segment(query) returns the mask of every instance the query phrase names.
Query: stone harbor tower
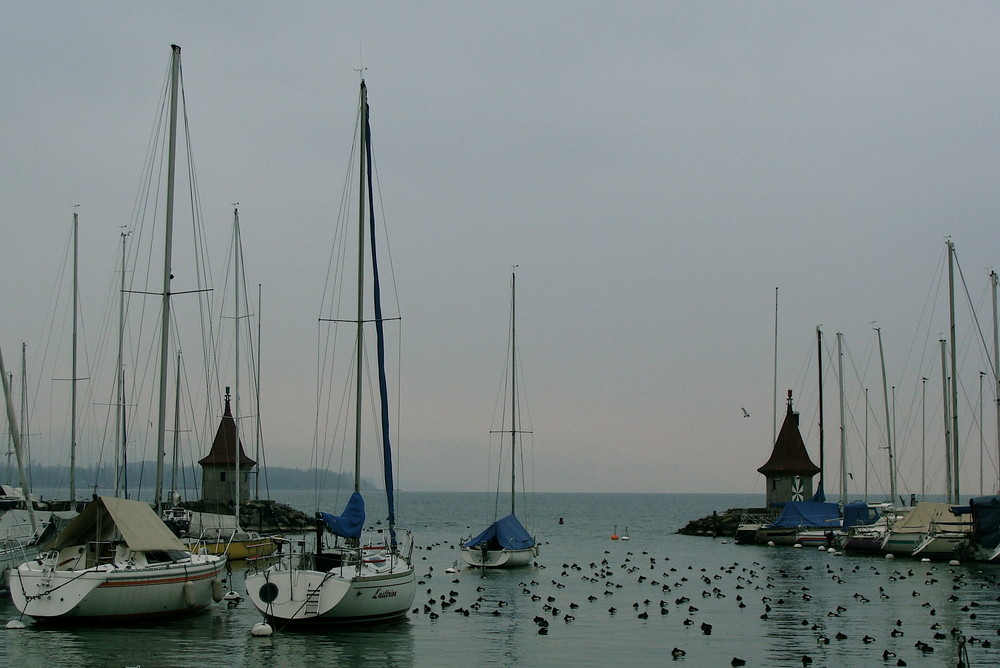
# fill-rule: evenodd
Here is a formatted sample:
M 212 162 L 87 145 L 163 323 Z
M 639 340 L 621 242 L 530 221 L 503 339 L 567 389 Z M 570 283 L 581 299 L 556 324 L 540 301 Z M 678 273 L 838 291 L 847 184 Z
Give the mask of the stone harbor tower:
M 249 498 L 249 475 L 257 463 L 247 456 L 243 449 L 242 442 L 237 440 L 237 425 L 231 411 L 229 387 L 226 391 L 224 413 L 210 451 L 199 463 L 202 468 L 202 501 L 216 504 L 231 509 L 235 504 L 236 494 L 237 456 L 239 459 L 239 499 L 241 504 Z
M 813 495 L 813 477 L 822 470 L 812 462 L 807 452 L 799 430 L 799 414 L 792 409 L 792 391 L 788 390 L 787 411 L 769 459 L 764 465 L 757 469 L 766 479 L 766 504 L 769 508 L 774 503 L 809 500 Z

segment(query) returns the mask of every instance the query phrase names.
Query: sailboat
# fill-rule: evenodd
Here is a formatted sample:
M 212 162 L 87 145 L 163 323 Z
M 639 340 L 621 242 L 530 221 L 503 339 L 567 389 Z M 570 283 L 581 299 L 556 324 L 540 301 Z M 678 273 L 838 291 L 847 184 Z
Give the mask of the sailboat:
M 150 619 L 192 613 L 222 599 L 221 573 L 227 563 L 224 556 L 191 553 L 160 519 L 162 488 L 162 459 L 165 421 L 167 358 L 169 347 L 171 258 L 177 106 L 180 72 L 180 47 L 173 44 L 170 77 L 169 165 L 167 175 L 164 276 L 162 303 L 158 449 L 157 512 L 144 502 L 98 495 L 64 530 L 41 547 L 46 551 L 17 567 L 10 579 L 11 599 L 18 610 L 40 622 L 52 622 Z
M 516 490 L 516 452 L 517 436 L 521 434 L 517 408 L 517 377 L 515 327 L 516 321 L 515 297 L 515 283 L 516 275 L 512 273 L 511 288 L 512 292 L 511 309 L 511 419 L 509 432 L 511 447 L 511 485 L 510 514 L 496 520 L 479 534 L 462 541 L 461 554 L 464 561 L 471 566 L 483 568 L 510 568 L 528 565 L 540 553 L 536 540 L 525 528 L 515 514 Z
M 19 477 L 22 487 L 3 490 L 9 500 L 23 500 L 24 509 L 15 508 L 13 505 L 2 507 L 0 519 L 0 570 L 4 575 L 4 581 L 9 568 L 16 565 L 37 554 L 37 541 L 43 533 L 48 524 L 36 516 L 25 471 L 24 457 L 20 434 L 15 418 L 10 386 L 1 350 L 0 352 L 0 379 L 2 383 L 5 408 L 18 467 Z
M 240 525 L 240 509 L 242 501 L 248 497 L 248 471 L 257 464 L 245 454 L 240 436 L 240 374 L 241 284 L 243 280 L 243 259 L 238 210 L 234 209 L 233 271 L 235 291 L 235 385 L 232 395 L 232 409 L 230 403 L 230 387 L 226 388 L 224 414 L 209 454 L 199 462 L 203 467 L 203 483 L 206 493 L 209 487 L 209 463 L 229 465 L 232 483 L 225 485 L 226 476 L 213 482 L 217 490 L 221 485 L 232 504 L 233 515 L 212 515 L 201 513 L 189 523 L 189 535 L 194 539 L 187 542 L 192 550 L 204 549 L 213 554 L 225 554 L 231 559 L 253 559 L 266 557 L 274 553 L 277 547 L 274 539 L 246 529 Z M 191 531 L 193 525 L 198 531 Z
M 360 86 L 359 117 L 359 180 L 357 304 L 356 318 L 347 324 L 356 328 L 353 370 L 354 392 L 354 490 L 342 514 L 318 513 L 314 545 L 293 542 L 272 566 L 245 575 L 247 596 L 269 622 L 282 625 L 315 626 L 374 622 L 401 617 L 409 610 L 415 595 L 415 577 L 411 559 L 413 546 L 411 532 L 395 528 L 395 516 L 382 310 L 376 249 L 371 139 L 366 85 L 363 79 Z M 378 363 L 382 451 L 388 526 L 364 529 L 365 505 L 360 489 L 364 360 L 364 335 L 365 315 L 365 227 L 369 232 L 373 303 Z M 255 627 L 254 634 L 267 633 L 266 624 Z
M 955 251 L 953 242 L 949 238 L 946 242 L 948 257 L 949 310 L 951 354 L 949 378 L 945 339 L 940 339 L 942 380 L 945 391 L 944 404 L 946 484 L 946 503 L 918 502 L 906 516 L 892 527 L 883 540 L 882 550 L 888 553 L 907 553 L 913 556 L 932 558 L 952 558 L 967 552 L 974 544 L 973 530 L 975 526 L 969 507 L 958 505 L 960 498 L 960 474 L 957 378 L 958 370 L 956 358 L 954 269 Z M 950 383 L 951 404 L 947 398 Z

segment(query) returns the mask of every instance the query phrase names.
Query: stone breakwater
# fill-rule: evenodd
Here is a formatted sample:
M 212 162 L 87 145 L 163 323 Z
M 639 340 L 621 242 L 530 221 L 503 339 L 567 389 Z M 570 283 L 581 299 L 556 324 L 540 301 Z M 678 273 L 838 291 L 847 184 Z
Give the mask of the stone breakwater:
M 686 535 L 717 537 L 735 537 L 742 518 L 747 515 L 761 516 L 774 514 L 766 508 L 732 508 L 721 512 L 715 511 L 710 515 L 690 521 L 675 533 Z
M 250 500 L 240 503 L 240 525 L 245 529 L 257 531 L 263 533 L 298 532 L 313 529 L 316 521 L 309 515 L 290 506 L 271 500 Z M 182 503 L 181 505 L 196 512 L 216 513 L 233 515 L 233 508 L 214 502 L 195 501 Z

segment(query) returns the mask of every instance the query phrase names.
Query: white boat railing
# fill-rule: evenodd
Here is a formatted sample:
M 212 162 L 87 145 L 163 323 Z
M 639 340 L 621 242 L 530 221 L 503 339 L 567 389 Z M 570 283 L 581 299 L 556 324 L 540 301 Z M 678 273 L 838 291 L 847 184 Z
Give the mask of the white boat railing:
M 360 539 L 344 539 L 337 537 L 332 545 L 326 545 L 319 554 L 329 559 L 330 563 L 321 566 L 315 551 L 309 548 L 310 540 L 305 536 L 300 538 L 270 537 L 279 547 L 275 554 L 246 560 L 251 569 L 257 571 L 273 568 L 277 570 L 355 570 L 359 575 L 363 568 L 379 571 L 394 569 L 399 559 L 410 564 L 414 545 L 412 533 L 409 529 L 396 529 L 396 549 L 392 550 L 390 530 L 381 528 L 369 528 L 364 530 Z

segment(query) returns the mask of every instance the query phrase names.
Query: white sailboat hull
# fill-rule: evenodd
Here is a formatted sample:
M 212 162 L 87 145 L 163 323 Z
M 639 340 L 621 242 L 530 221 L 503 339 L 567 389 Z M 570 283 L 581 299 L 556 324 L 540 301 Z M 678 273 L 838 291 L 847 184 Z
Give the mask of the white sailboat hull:
M 928 535 L 913 549 L 912 556 L 947 558 L 955 557 L 971 544 L 971 534 L 964 532 L 950 532 L 946 531 Z
M 245 577 L 247 594 L 257 609 L 273 622 L 301 624 L 341 624 L 380 621 L 403 616 L 413 603 L 415 592 L 415 578 L 412 565 L 398 557 L 391 561 L 341 567 L 325 571 L 310 569 L 287 568 L 282 564 L 277 564 L 260 573 Z
M 953 557 L 971 543 L 969 534 L 960 532 L 949 532 L 927 533 L 920 533 L 898 534 L 890 533 L 883 542 L 882 550 L 888 553 L 901 554 L 908 554 L 912 556 L 948 558 Z
M 530 565 L 531 561 L 539 554 L 538 545 L 529 548 L 517 550 L 489 550 L 485 551 L 473 548 L 462 547 L 461 552 L 462 559 L 466 564 L 478 568 L 512 568 Z
M 39 621 L 80 620 L 96 620 L 158 617 L 189 613 L 209 606 L 216 596 L 221 596 L 220 574 L 226 563 L 225 558 L 205 555 L 192 555 L 191 559 L 174 563 L 131 568 L 127 563 L 105 564 L 82 570 L 56 570 L 52 560 L 33 560 L 23 564 L 10 572 L 10 590 L 12 601 L 19 611 Z

